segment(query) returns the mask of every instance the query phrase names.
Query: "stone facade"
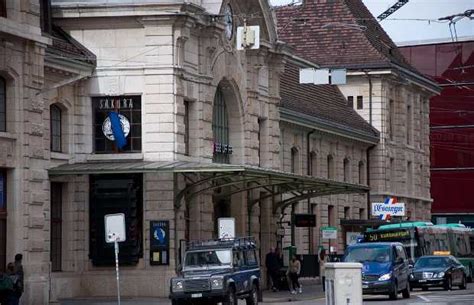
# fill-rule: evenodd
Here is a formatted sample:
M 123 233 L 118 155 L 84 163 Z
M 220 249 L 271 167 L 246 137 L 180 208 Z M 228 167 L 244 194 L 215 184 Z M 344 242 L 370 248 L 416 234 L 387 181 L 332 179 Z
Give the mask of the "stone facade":
M 406 218 L 412 220 L 430 220 L 431 207 L 430 180 L 429 106 L 428 101 L 433 91 L 419 84 L 407 82 L 403 78 L 388 74 L 374 72 L 369 74 L 371 86 L 367 75 L 360 73 L 354 73 L 348 77 L 347 85 L 338 86 L 346 97 L 353 97 L 353 107 L 360 115 L 380 131 L 380 143 L 370 151 L 370 170 L 371 202 L 381 202 L 388 196 L 397 197 L 398 201 L 406 203 L 407 211 Z M 362 96 L 362 106 L 357 104 L 357 99 Z

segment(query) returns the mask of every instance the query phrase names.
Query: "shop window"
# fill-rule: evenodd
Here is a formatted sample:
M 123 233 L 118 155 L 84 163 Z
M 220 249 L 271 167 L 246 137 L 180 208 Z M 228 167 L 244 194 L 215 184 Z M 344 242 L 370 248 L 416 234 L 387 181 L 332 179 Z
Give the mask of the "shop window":
M 7 99 L 6 90 L 6 80 L 2 77 L 0 77 L 0 131 L 6 132 L 6 97 Z
M 357 109 L 363 109 L 363 96 L 357 96 Z
M 213 162 L 218 163 L 230 163 L 230 154 L 232 154 L 232 147 L 229 142 L 229 121 L 226 103 L 224 97 L 221 87 L 218 87 L 215 95 L 213 109 L 213 120 L 212 124 L 214 144 L 213 157 Z
M 143 256 L 143 177 L 140 173 L 134 175 L 90 175 L 90 182 L 89 225 L 89 247 L 90 251 L 89 256 L 94 266 L 114 266 L 114 245 L 105 242 L 104 216 L 108 214 L 121 213 L 125 214 L 126 230 L 126 241 L 121 243 L 119 256 L 121 265 L 136 265 Z
M 61 152 L 62 150 L 62 112 L 60 108 L 56 105 L 51 105 L 50 110 L 50 130 L 51 134 L 50 145 L 51 151 L 56 152 Z
M 51 271 L 62 271 L 62 208 L 63 202 L 62 198 L 63 194 L 62 190 L 63 186 L 61 183 L 52 182 L 51 185 L 51 248 L 50 253 L 51 257 Z
M 6 263 L 6 245 L 7 227 L 6 222 L 7 224 L 7 203 L 6 182 L 7 184 L 6 177 L 6 172 L 4 169 L 0 169 L 0 272 L 5 271 Z
M 348 96 L 347 98 L 347 102 L 349 107 L 352 108 L 354 107 L 354 97 L 352 96 Z
M 106 153 L 137 153 L 142 151 L 142 117 L 141 96 L 108 96 L 106 97 L 92 97 L 92 103 L 94 118 L 94 151 L 99 154 Z

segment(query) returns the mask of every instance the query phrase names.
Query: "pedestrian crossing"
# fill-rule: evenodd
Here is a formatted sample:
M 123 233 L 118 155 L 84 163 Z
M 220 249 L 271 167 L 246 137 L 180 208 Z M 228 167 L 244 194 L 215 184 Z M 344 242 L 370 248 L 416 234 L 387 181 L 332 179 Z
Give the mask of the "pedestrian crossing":
M 445 295 L 428 294 L 430 295 L 417 295 L 418 301 L 407 303 L 413 305 L 424 305 L 428 304 L 435 305 L 443 305 L 457 303 L 461 303 L 465 305 L 469 305 L 474 304 L 474 296 L 471 294 L 453 294 L 449 295 L 443 294 Z

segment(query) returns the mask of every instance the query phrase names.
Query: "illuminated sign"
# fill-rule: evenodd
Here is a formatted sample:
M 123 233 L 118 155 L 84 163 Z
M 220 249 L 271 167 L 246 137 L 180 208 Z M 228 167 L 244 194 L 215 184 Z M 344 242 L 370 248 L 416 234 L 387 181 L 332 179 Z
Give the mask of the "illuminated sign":
M 369 242 L 388 241 L 398 241 L 402 239 L 409 239 L 410 237 L 410 231 L 406 230 L 399 230 L 401 231 L 381 232 L 366 232 L 364 235 L 364 240 Z
M 293 219 L 295 227 L 315 227 L 316 225 L 316 218 L 314 214 L 295 214 Z
M 434 250 L 433 255 L 451 255 L 450 251 L 435 251 Z

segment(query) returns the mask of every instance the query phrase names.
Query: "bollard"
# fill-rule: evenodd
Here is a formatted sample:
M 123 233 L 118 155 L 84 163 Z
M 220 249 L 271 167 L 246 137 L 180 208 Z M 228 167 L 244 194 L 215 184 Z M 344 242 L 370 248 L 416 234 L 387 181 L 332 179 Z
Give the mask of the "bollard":
M 326 263 L 325 271 L 326 280 L 325 278 L 326 296 L 326 305 L 362 305 L 362 280 L 361 276 L 362 264 L 358 263 Z

